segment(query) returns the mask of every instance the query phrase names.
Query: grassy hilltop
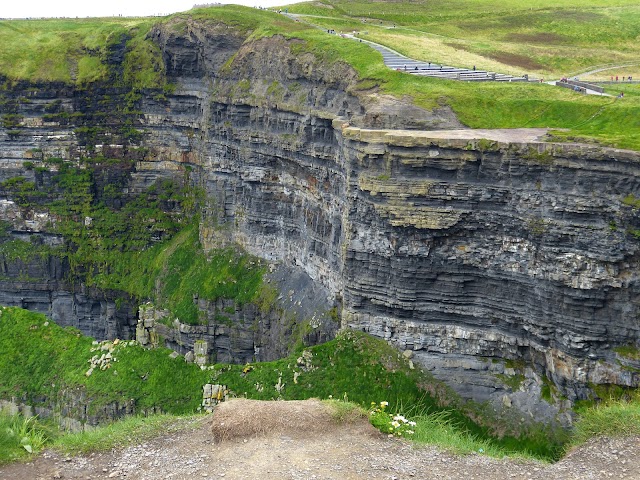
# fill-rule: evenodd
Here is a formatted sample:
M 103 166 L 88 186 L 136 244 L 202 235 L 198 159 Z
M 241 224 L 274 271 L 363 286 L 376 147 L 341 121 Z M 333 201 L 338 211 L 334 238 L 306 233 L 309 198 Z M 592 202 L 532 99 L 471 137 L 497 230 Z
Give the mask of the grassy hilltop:
M 590 76 L 630 75 L 640 80 L 640 56 L 634 45 L 640 35 L 640 6 L 633 0 L 544 1 L 534 4 L 519 0 L 500 2 L 493 0 L 464 1 L 360 2 L 334 0 L 303 3 L 287 7 L 290 12 L 304 14 L 298 22 L 273 12 L 233 6 L 202 8 L 160 19 L 25 20 L 0 22 L 0 73 L 9 80 L 56 81 L 86 86 L 99 81 L 117 82 L 137 88 L 161 88 L 165 83 L 161 52 L 146 36 L 155 22 L 171 22 L 172 28 L 182 28 L 190 22 L 217 24 L 222 22 L 249 33 L 248 42 L 275 35 L 304 40 L 299 49 L 313 52 L 328 63 L 346 61 L 359 73 L 361 81 L 356 89 L 367 90 L 374 88 L 392 95 L 412 98 L 415 104 L 428 108 L 449 105 L 464 123 L 473 128 L 547 127 L 566 130 L 556 132 L 557 138 L 572 141 L 593 141 L 622 148 L 640 149 L 639 109 L 640 89 L 638 85 L 612 86 L 611 93 L 625 92 L 625 98 L 585 96 L 543 84 L 523 84 L 469 83 L 414 77 L 385 67 L 379 54 L 366 45 L 324 33 L 326 28 L 347 31 L 357 30 L 365 37 L 418 59 L 516 74 L 525 72 L 549 79 L 615 65 L 626 66 L 596 73 Z M 108 58 L 120 47 L 125 48 L 122 72 L 116 74 L 108 68 Z

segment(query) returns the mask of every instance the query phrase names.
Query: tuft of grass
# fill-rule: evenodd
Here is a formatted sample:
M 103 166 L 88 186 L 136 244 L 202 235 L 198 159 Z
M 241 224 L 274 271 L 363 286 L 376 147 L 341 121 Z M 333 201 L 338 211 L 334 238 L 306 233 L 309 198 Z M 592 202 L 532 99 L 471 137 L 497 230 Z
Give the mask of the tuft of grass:
M 573 434 L 569 445 L 573 447 L 578 446 L 596 436 L 621 437 L 640 435 L 640 398 L 637 392 L 626 400 L 610 400 L 581 409 L 578 413 L 578 419 L 575 424 Z
M 322 401 L 329 406 L 331 410 L 332 417 L 340 424 L 349 423 L 354 420 L 367 417 L 367 412 L 362 406 L 353 402 L 334 399 L 326 399 Z
M 27 417 L 17 414 L 13 414 L 0 410 L 0 465 L 6 463 L 24 458 L 32 454 L 37 454 L 50 439 L 50 430 L 37 421 L 37 417 Z
M 633 360 L 640 360 L 640 350 L 637 346 L 633 345 L 625 345 L 616 347 L 612 350 L 617 353 L 621 356 Z
M 145 417 L 138 416 L 128 417 L 122 420 L 100 427 L 91 430 L 78 433 L 68 433 L 59 437 L 51 443 L 51 448 L 62 453 L 71 455 L 84 454 L 91 452 L 109 451 L 115 448 L 123 448 L 129 445 L 137 444 L 158 436 L 192 428 L 201 422 L 203 416 L 189 415 L 179 416 L 158 414 Z
M 439 412 L 410 418 L 417 424 L 413 428 L 414 434 L 410 436 L 412 441 L 423 444 L 435 445 L 445 450 L 458 454 L 464 454 L 479 453 L 498 458 L 506 456 L 515 456 L 523 458 L 539 458 L 526 451 L 515 451 L 505 448 L 485 439 L 480 438 L 462 430 L 459 427 L 448 412 Z

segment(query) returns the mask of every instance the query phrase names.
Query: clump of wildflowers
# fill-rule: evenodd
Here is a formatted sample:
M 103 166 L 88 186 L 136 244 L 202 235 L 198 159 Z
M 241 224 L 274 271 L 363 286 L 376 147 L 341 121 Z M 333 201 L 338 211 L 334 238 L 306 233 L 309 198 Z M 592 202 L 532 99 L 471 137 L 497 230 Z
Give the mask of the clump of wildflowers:
M 399 437 L 408 436 L 415 434 L 413 429 L 416 425 L 416 422 L 406 419 L 403 415 L 390 413 L 385 410 L 389 405 L 387 401 L 383 401 L 378 403 L 372 402 L 369 411 L 369 417 L 372 424 L 382 432 L 386 433 L 390 436 L 395 436 Z

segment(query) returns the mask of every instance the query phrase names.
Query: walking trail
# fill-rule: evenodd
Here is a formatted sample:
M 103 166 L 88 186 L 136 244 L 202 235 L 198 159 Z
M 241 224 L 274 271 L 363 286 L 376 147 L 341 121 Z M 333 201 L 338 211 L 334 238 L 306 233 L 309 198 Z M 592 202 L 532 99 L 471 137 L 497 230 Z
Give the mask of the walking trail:
M 155 480 L 162 479 L 185 480 L 199 479 L 268 480 L 342 480 L 467 479 L 489 480 L 496 479 L 541 480 L 640 479 L 640 438 L 614 439 L 598 438 L 571 452 L 560 462 L 553 464 L 522 460 L 489 458 L 479 454 L 455 455 L 431 446 L 420 447 L 401 439 L 387 437 L 371 427 L 365 417 L 338 426 L 331 418 L 317 419 L 306 429 L 297 424 L 295 430 L 280 429 L 237 436 L 216 441 L 210 425 L 221 421 L 215 413 L 174 430 L 169 425 L 165 435 L 146 442 L 104 453 L 73 457 L 47 452 L 31 462 L 0 467 L 0 480 L 99 479 Z M 253 414 L 241 400 L 233 409 L 245 409 L 244 414 Z M 301 413 L 299 405 L 294 415 Z

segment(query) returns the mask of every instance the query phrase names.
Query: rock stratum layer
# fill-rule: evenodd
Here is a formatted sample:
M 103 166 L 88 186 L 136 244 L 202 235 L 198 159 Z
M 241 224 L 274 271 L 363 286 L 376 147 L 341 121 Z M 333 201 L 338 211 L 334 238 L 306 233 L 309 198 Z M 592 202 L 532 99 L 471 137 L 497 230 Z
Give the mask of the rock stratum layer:
M 0 152 L 3 179 L 34 173 L 24 170 L 24 162 L 55 156 L 72 160 L 94 154 L 137 160 L 128 192 L 152 183 L 155 179 L 186 175 L 206 191 L 206 205 L 201 213 L 200 238 L 206 249 L 232 239 L 250 252 L 305 276 L 327 297 L 326 306 L 338 303 L 343 325 L 364 330 L 414 352 L 415 359 L 465 396 L 513 404 L 539 418 L 543 413 L 534 397 L 552 400 L 589 398 L 595 385 L 637 387 L 640 362 L 634 360 L 639 335 L 638 230 L 640 222 L 634 195 L 640 196 L 639 153 L 592 146 L 465 138 L 444 131 L 463 127 L 447 107 L 426 111 L 370 90 L 359 90 L 356 72 L 340 62 L 328 65 L 299 47 L 299 42 L 276 37 L 252 40 L 225 25 L 207 25 L 194 22 L 179 30 L 160 25 L 149 34 L 162 50 L 168 78 L 177 86 L 173 93 L 145 91 L 135 99 L 135 113 L 118 117 L 89 115 L 120 101 L 127 92 L 110 86 L 81 90 L 59 85 L 17 84 L 5 92 L 5 111 L 20 114 L 19 124 L 0 129 Z M 5 258 L 0 298 L 5 303 L 33 307 L 24 291 L 40 291 L 38 310 L 52 312 L 63 324 L 94 325 L 92 334 L 132 336 L 137 312 L 95 293 L 89 303 L 79 301 L 79 290 L 59 287 L 55 264 L 31 276 L 48 279 L 37 287 L 20 285 Z M 8 196 L 3 204 L 2 217 L 14 224 L 14 233 L 41 231 L 33 212 L 19 212 Z M 87 140 L 73 115 L 106 128 Z M 142 133 L 131 139 L 114 134 L 127 118 Z M 56 101 L 64 120 L 45 113 Z M 223 356 L 226 360 L 247 361 L 246 356 Z M 294 288 L 288 300 L 297 304 Z

